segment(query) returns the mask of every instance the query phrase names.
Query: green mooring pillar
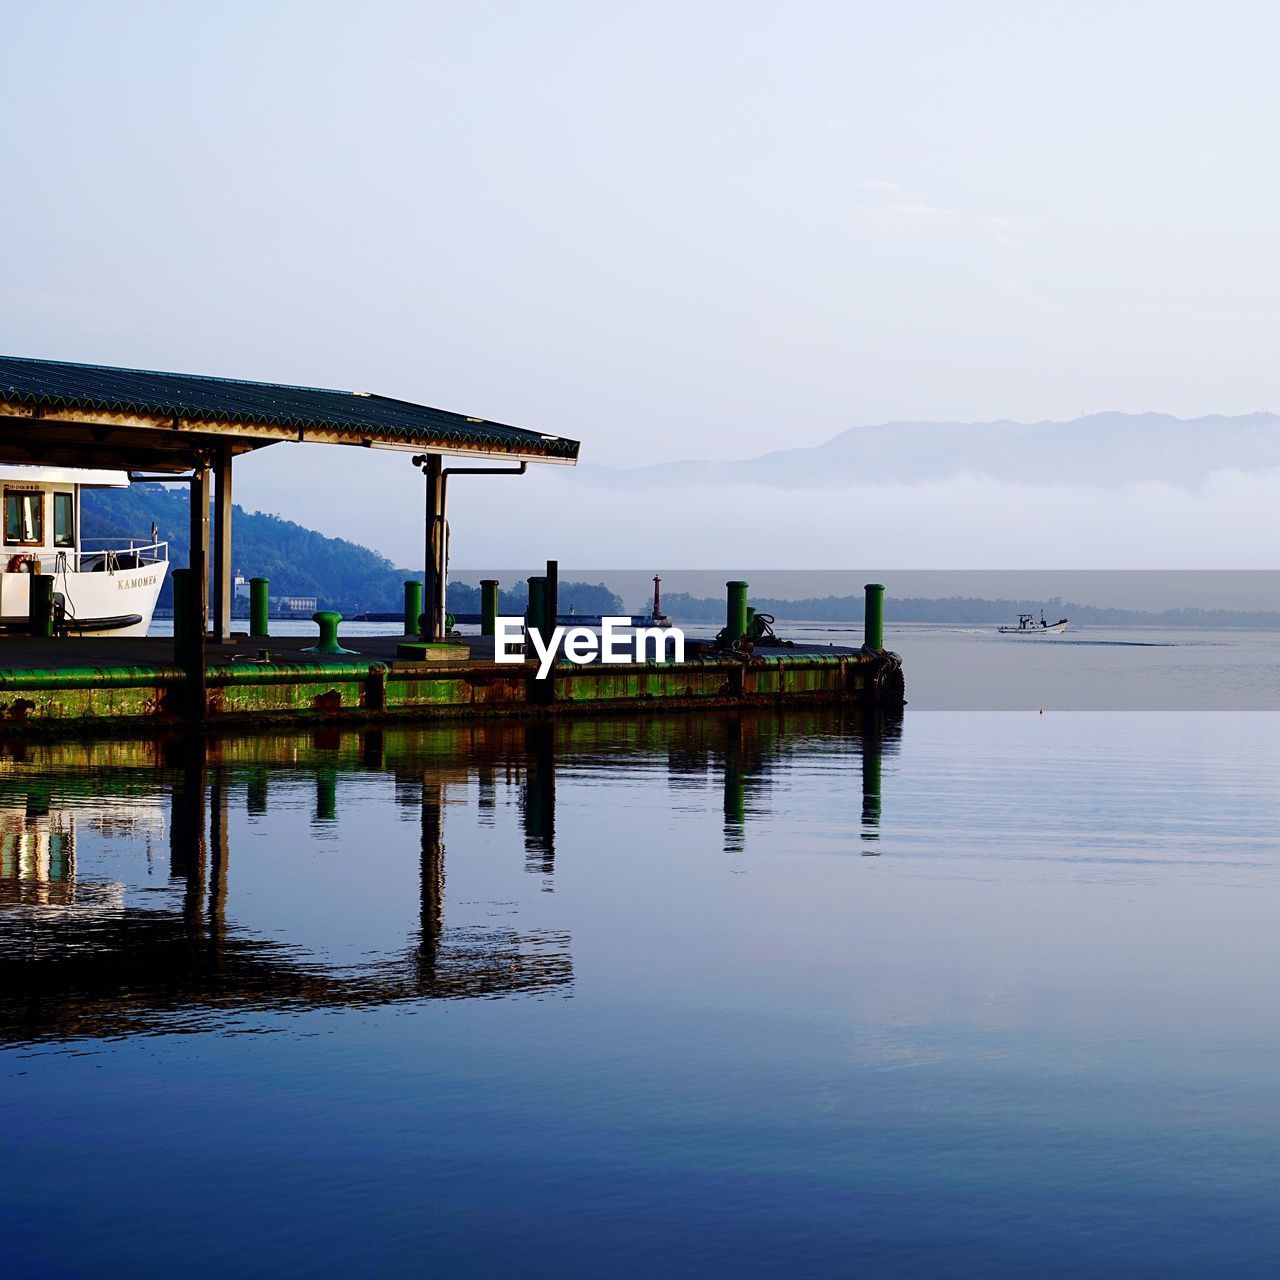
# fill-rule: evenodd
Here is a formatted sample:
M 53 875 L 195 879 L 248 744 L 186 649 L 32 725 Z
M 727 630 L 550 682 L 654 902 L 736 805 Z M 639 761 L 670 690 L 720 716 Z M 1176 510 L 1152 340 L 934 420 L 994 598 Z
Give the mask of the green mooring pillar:
M 498 613 L 498 595 L 499 581 L 494 579 L 485 579 L 480 581 L 481 595 L 481 636 L 494 636 L 496 632 L 496 620 Z
M 250 579 L 250 635 L 256 637 L 267 637 L 269 633 L 269 580 L 264 577 L 255 577 Z
M 405 636 L 418 635 L 419 621 L 423 611 L 423 584 L 416 580 L 404 580 L 403 632 Z
M 734 643 L 746 636 L 748 623 L 747 612 L 747 592 L 749 584 L 744 581 L 727 581 L 727 610 L 726 637 L 730 643 Z
M 869 650 L 880 652 L 883 648 L 884 598 L 885 588 L 882 584 L 865 584 L 864 635 L 864 647 Z
M 52 575 L 34 574 L 30 576 L 29 603 L 29 627 L 31 636 L 49 638 L 54 634 L 53 617 L 53 595 L 54 579 Z

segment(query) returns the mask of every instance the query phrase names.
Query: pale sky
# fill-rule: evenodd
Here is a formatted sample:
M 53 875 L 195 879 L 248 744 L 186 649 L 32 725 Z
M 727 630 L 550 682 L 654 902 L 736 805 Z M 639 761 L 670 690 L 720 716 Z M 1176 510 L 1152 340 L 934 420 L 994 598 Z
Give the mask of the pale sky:
M 129 4 L 6 5 L 0 103 L 4 166 L 0 349 L 10 353 L 371 390 L 582 439 L 584 460 L 625 466 L 682 457 L 734 457 L 822 441 L 849 426 L 898 419 L 1068 418 L 1098 409 L 1161 410 L 1184 416 L 1279 408 L 1277 294 L 1280 149 L 1280 7 L 1267 3 L 566 3 Z M 344 455 L 274 448 L 240 468 L 247 503 L 310 521 L 353 466 Z M 404 559 L 410 534 L 361 509 L 326 526 Z M 420 497 L 406 463 L 381 460 L 362 478 L 388 487 L 387 507 Z

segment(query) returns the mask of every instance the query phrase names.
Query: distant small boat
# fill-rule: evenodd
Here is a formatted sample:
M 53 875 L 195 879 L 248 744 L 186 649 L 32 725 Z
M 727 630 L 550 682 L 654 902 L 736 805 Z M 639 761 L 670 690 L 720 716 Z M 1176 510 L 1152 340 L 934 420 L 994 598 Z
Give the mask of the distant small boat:
M 1064 633 L 1068 625 L 1068 619 L 1063 618 L 1052 624 L 1047 622 L 1042 611 L 1038 622 L 1032 614 L 1019 614 L 1018 626 L 1001 626 L 996 629 L 1001 635 L 1028 636 L 1060 635 Z

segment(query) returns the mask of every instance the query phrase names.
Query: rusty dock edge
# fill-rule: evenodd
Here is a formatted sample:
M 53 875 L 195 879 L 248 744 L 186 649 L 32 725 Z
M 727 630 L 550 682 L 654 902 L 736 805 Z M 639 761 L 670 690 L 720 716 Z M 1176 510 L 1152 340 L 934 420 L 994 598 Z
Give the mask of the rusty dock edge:
M 189 706 L 192 685 L 185 670 L 177 665 L 0 670 L 0 737 L 45 732 L 93 736 L 160 727 L 343 723 L 509 716 L 540 717 L 844 702 L 891 710 L 904 704 L 901 659 L 885 650 L 838 655 L 811 654 L 622 665 L 557 663 L 545 680 L 536 679 L 535 664 L 453 663 L 447 667 L 375 662 L 210 664 L 206 669 L 202 705 Z

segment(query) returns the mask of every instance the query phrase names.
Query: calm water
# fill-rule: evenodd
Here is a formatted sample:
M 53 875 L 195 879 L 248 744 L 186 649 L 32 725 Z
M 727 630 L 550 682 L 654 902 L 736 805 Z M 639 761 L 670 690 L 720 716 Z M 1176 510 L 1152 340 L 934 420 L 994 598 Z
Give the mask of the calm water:
M 4 748 L 0 761 L 0 1248 L 6 1275 L 392 1274 L 566 1276 L 1274 1275 L 1280 1263 L 1280 791 L 1280 718 L 1269 714 L 910 713 L 879 731 L 832 712 L 544 726 L 518 724 L 211 740 L 206 753 L 174 741 Z

